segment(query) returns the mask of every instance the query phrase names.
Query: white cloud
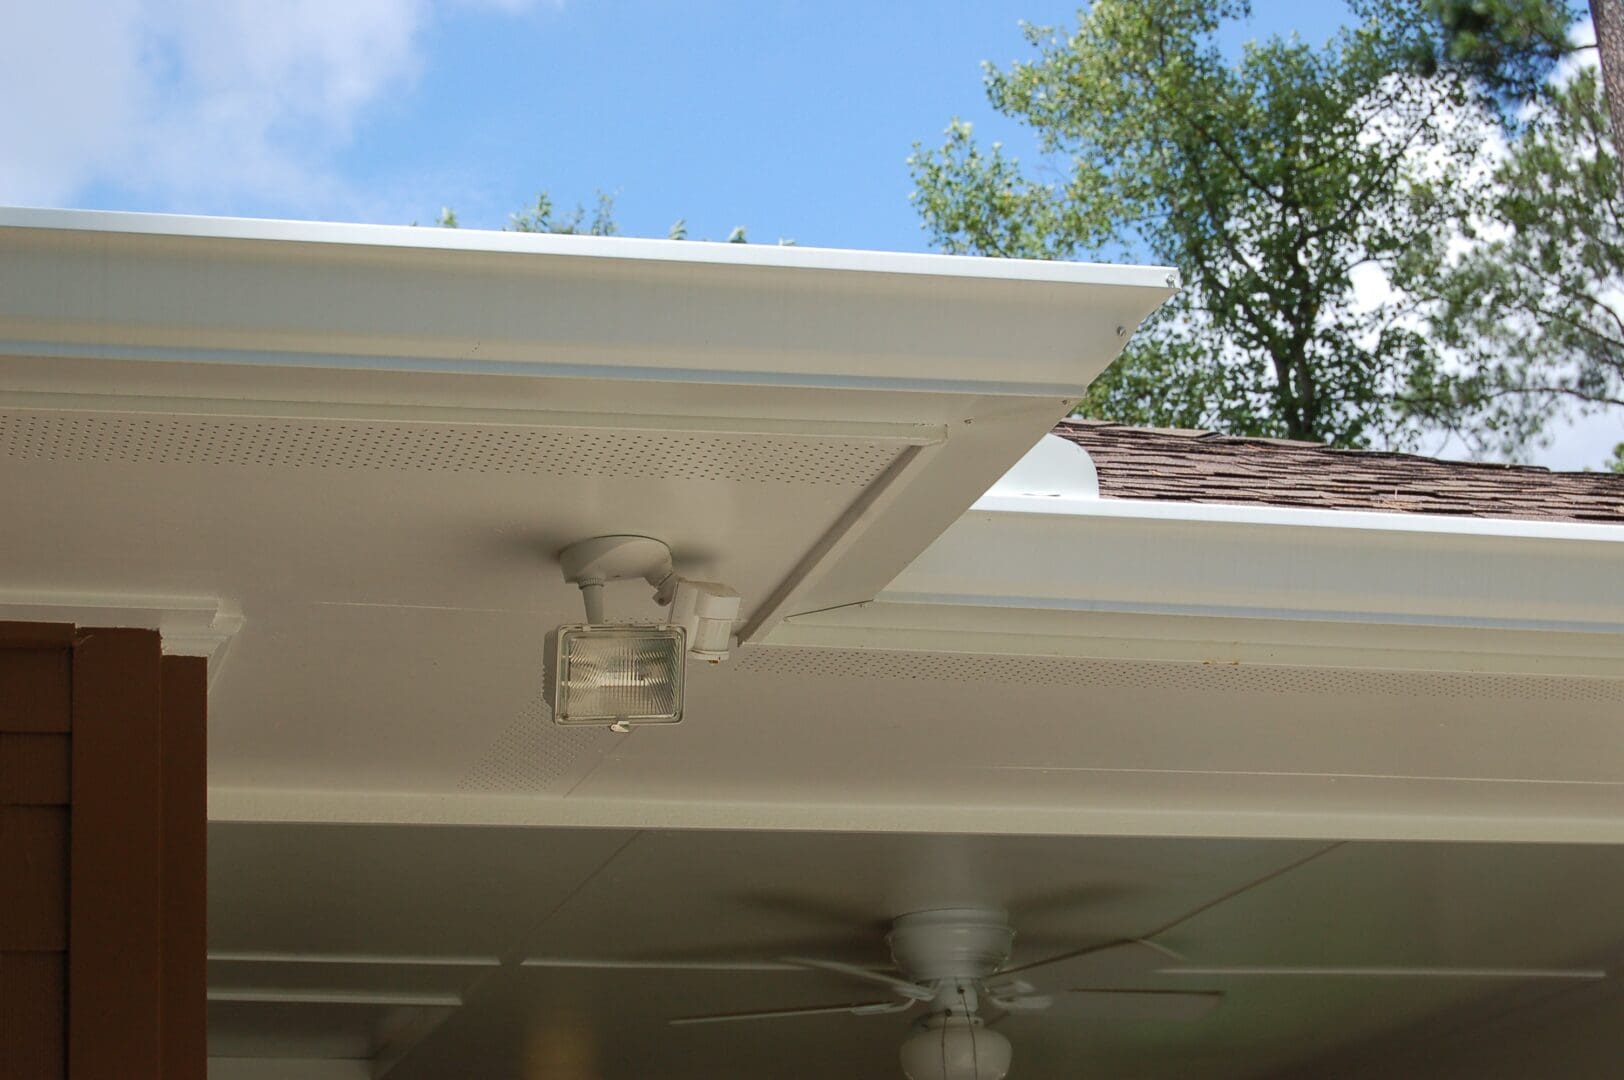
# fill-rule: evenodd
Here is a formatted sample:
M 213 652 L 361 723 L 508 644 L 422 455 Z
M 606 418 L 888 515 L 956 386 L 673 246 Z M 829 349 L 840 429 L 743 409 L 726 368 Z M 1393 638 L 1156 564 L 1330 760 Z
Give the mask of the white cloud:
M 342 185 L 327 163 L 349 139 L 367 107 L 410 85 L 422 65 L 421 39 L 435 11 L 428 0 L 61 0 L 10 5 L 0 44 L 0 196 L 0 203 L 66 205 L 91 184 L 111 182 L 147 193 L 162 205 L 268 199 L 291 207 L 333 205 Z M 484 0 L 477 5 L 515 14 L 532 0 Z
M 1352 307 L 1355 312 L 1365 314 L 1385 307 L 1399 299 L 1400 295 L 1392 285 L 1386 269 L 1378 262 L 1368 261 L 1355 265 L 1349 272 L 1349 279 L 1352 292 Z
M 1574 24 L 1569 33 L 1569 41 L 1578 51 L 1563 59 L 1551 78 L 1559 85 L 1566 85 L 1578 71 L 1588 69 L 1594 70 L 1600 68 L 1600 58 L 1593 20 L 1587 16 Z
M 1548 444 L 1531 448 L 1526 458 L 1532 463 L 1560 470 L 1600 469 L 1611 459 L 1615 447 L 1624 442 L 1624 418 L 1616 408 L 1585 415 L 1561 418 L 1551 425 Z

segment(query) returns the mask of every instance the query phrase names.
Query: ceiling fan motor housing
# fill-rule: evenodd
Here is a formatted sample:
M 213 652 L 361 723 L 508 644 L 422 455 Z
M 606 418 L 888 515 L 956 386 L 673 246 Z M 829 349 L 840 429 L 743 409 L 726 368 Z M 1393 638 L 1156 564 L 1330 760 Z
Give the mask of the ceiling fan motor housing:
M 1003 912 L 989 909 L 953 908 L 910 913 L 896 918 L 886 939 L 896 966 L 910 978 L 925 983 L 948 981 L 972 982 L 989 977 L 1006 965 L 1012 952 L 1015 935 Z

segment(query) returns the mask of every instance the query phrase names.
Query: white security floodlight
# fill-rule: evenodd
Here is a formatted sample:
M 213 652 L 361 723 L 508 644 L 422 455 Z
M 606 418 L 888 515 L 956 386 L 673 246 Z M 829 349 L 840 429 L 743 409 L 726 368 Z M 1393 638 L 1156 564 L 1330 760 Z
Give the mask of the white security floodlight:
M 547 639 L 547 696 L 557 725 L 607 725 L 623 729 L 633 725 L 678 723 L 682 717 L 686 643 L 683 628 L 672 626 L 611 626 L 568 625 L 556 629 Z
M 582 541 L 564 549 L 559 556 L 564 578 L 582 589 L 587 622 L 558 627 L 546 640 L 545 694 L 557 725 L 605 725 L 623 731 L 634 725 L 676 723 L 682 719 L 685 663 L 688 652 L 715 663 L 726 658 L 732 639 L 732 627 L 741 607 L 738 593 L 723 585 L 680 578 L 674 571 L 669 550 L 663 542 L 642 536 L 605 536 Z M 655 601 L 671 608 L 669 622 L 652 625 L 608 622 L 604 613 L 603 589 L 607 581 L 641 579 L 655 588 Z
M 713 662 L 719 662 L 728 656 L 734 623 L 740 611 L 741 600 L 737 591 L 717 583 L 676 579 L 671 598 L 670 622 L 682 627 L 687 634 L 688 648 L 695 656 Z

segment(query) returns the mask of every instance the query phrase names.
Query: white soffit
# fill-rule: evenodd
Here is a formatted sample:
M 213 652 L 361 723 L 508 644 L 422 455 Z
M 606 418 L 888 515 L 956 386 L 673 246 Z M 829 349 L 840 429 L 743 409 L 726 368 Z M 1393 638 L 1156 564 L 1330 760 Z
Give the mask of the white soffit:
M 301 484 L 319 499 L 325 474 L 354 469 L 412 472 L 414 501 L 467 487 L 464 473 L 608 475 L 620 485 L 608 493 L 584 484 L 562 492 L 593 512 L 547 514 L 546 544 L 617 526 L 611 498 L 629 503 L 619 525 L 698 548 L 714 574 L 741 560 L 768 564 L 735 572 L 748 588 L 742 637 L 756 640 L 787 614 L 869 599 L 1044 432 L 1122 348 L 1128 334 L 1177 287 L 1171 270 L 777 247 L 74 211 L 0 209 L 0 432 L 11 457 L 55 468 L 53 500 L 85 502 L 84 513 L 57 515 L 58 527 L 112 525 L 117 505 L 95 505 L 110 477 L 213 468 L 213 474 L 151 509 L 158 526 L 194 535 L 138 569 L 79 535 L 72 564 L 52 560 L 51 522 L 35 515 L 21 536 L 40 550 L 3 585 L 39 590 L 223 594 L 253 618 L 253 586 L 230 572 L 235 553 L 198 542 L 187 520 L 219 510 L 223 469 L 253 473 L 230 488 L 250 492 L 275 469 L 292 469 L 245 508 L 268 547 L 284 532 L 322 524 L 293 510 Z M 454 590 L 426 588 L 403 566 L 401 580 L 375 590 L 394 601 L 459 606 Z M 776 505 L 755 490 L 779 481 L 820 485 L 827 498 Z M 721 499 L 730 505 L 726 530 L 706 529 Z M 283 544 L 288 579 L 306 569 Z M 688 481 L 713 489 L 660 499 Z M 341 587 L 319 600 L 360 600 Z

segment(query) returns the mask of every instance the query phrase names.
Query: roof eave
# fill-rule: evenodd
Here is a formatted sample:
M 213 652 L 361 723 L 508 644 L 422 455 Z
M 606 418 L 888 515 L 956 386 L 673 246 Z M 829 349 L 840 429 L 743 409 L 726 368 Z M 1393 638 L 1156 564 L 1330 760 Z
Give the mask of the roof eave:
M 768 644 L 1247 663 L 1613 676 L 1624 676 L 1624 579 L 1616 574 L 1624 528 L 1573 523 L 1121 500 L 992 496 L 979 501 L 869 604 L 794 618 L 774 632 Z

